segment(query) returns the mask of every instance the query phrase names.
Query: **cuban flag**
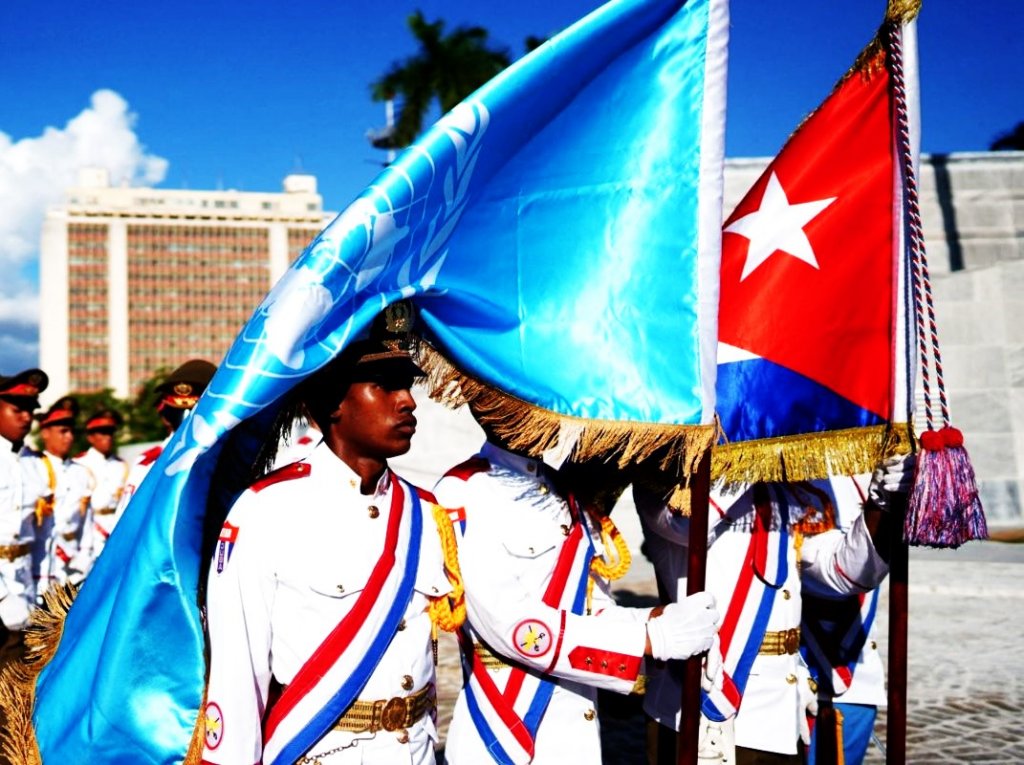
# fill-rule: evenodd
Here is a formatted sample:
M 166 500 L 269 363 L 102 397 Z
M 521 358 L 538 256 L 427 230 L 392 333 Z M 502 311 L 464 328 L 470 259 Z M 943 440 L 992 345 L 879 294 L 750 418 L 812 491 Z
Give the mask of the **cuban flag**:
M 189 749 L 204 694 L 204 639 L 197 594 L 202 565 L 212 557 L 223 514 L 240 491 L 283 395 L 361 335 L 379 311 L 401 298 L 411 298 L 420 310 L 425 337 L 467 376 L 551 416 L 580 438 L 591 425 L 625 446 L 640 432 L 682 442 L 695 462 L 713 427 L 728 9 L 725 0 L 618 0 L 605 5 L 511 67 L 439 121 L 388 168 L 316 238 L 256 310 L 225 357 L 203 398 L 168 444 L 132 501 L 67 616 L 56 654 L 37 679 L 34 726 L 44 763 L 78 762 L 85 751 L 93 762 L 179 763 Z
M 724 437 L 715 454 L 715 473 L 737 480 L 800 480 L 870 470 L 895 436 L 886 426 L 906 413 L 908 369 L 905 332 L 906 271 L 903 250 L 904 202 L 898 163 L 895 159 L 890 77 L 882 47 L 870 45 L 856 65 L 796 131 L 723 224 L 717 401 Z

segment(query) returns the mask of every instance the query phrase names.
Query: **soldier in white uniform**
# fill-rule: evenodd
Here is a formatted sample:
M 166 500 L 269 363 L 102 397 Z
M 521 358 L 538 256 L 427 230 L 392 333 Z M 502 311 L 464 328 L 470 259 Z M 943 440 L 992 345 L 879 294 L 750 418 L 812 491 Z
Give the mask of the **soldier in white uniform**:
M 25 471 L 26 487 L 35 498 L 35 538 L 33 548 L 33 571 L 38 601 L 54 583 L 63 583 L 72 578 L 79 580 L 85 575 L 81 569 L 83 558 L 78 554 L 89 503 L 90 477 L 85 467 L 76 463 L 70 458 L 75 432 L 75 419 L 78 413 L 78 404 L 72 397 L 63 397 L 39 418 L 41 451 L 24 454 L 21 459 Z
M 85 429 L 86 439 L 90 445 L 89 449 L 76 457 L 75 461 L 90 471 L 91 493 L 89 511 L 86 519 L 80 553 L 81 560 L 74 568 L 87 574 L 96 558 L 101 553 L 106 541 L 114 527 L 116 508 L 123 492 L 129 469 L 127 463 L 116 454 L 115 433 L 123 422 L 119 413 L 110 409 L 101 409 L 94 413 L 86 420 Z
M 21 632 L 27 624 L 30 612 L 35 603 L 35 592 L 31 561 L 31 551 L 34 538 L 33 506 L 24 499 L 24 481 L 18 453 L 31 428 L 33 413 L 38 406 L 38 395 L 47 388 L 48 378 L 40 369 L 29 369 L 10 376 L 0 376 L 0 623 L 0 643 L 3 647 L 0 663 L 20 652 Z
M 115 526 L 126 508 L 131 498 L 161 454 L 164 448 L 187 414 L 197 403 L 216 370 L 214 364 L 201 359 L 191 359 L 175 369 L 155 390 L 156 399 L 155 406 L 168 433 L 164 441 L 150 448 L 137 457 L 129 470 L 111 527 Z
M 450 471 L 436 486 L 437 500 L 451 512 L 459 540 L 459 559 L 466 581 L 467 623 L 460 636 L 467 683 L 458 698 L 446 743 L 446 760 L 453 765 L 482 765 L 489 762 L 550 764 L 602 762 L 596 704 L 597 689 L 628 693 L 636 688 L 645 655 L 661 659 L 684 658 L 706 651 L 713 643 L 717 614 L 713 599 L 704 592 L 658 610 L 617 607 L 609 592 L 609 578 L 620 574 L 624 557 L 613 526 L 583 508 L 556 487 L 548 468 L 540 461 L 502 448 L 496 436 L 482 423 L 489 440 L 477 456 Z
M 203 761 L 209 763 L 363 763 L 433 765 L 437 736 L 433 716 L 437 629 L 456 630 L 464 610 L 453 533 L 447 516 L 428 495 L 391 472 L 386 460 L 408 451 L 416 425 L 410 385 L 421 372 L 394 334 L 405 335 L 409 318 L 399 309 L 388 309 L 386 328 L 375 322 L 371 340 L 359 340 L 297 390 L 296 397 L 324 437 L 308 456 L 257 481 L 233 504 L 221 532 L 209 571 L 207 609 L 211 653 Z
M 859 507 L 863 501 L 849 477 L 826 481 L 730 486 L 711 495 L 706 585 L 722 602 L 723 622 L 720 634 L 726 673 L 724 687 L 704 696 L 702 708 L 707 718 L 701 725 L 712 728 L 711 742 L 701 756 L 718 757 L 722 763 L 803 763 L 803 745 L 810 741 L 807 713 L 816 711 L 816 687 L 799 653 L 802 581 L 814 581 L 817 590 L 840 595 L 867 593 L 887 576 L 885 514 L 871 502 L 844 533 L 834 526 L 835 507 L 850 504 Z M 645 534 L 645 548 L 670 596 L 685 589 L 688 519 L 671 513 L 659 495 L 635 486 L 634 495 Z M 669 667 L 651 678 L 644 704 L 646 713 L 659 723 L 678 729 L 681 695 L 678 668 Z M 908 490 L 909 458 L 895 458 L 879 474 L 886 487 Z

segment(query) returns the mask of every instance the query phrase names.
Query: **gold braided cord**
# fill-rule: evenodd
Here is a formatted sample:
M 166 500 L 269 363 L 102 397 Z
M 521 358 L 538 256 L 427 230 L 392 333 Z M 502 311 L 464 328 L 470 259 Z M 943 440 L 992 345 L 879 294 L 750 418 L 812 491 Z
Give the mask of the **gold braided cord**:
M 597 458 L 616 463 L 619 468 L 657 456 L 662 468 L 682 478 L 694 473 L 702 455 L 713 443 L 717 432 L 715 425 L 696 425 L 692 426 L 586 419 L 556 413 L 504 393 L 459 371 L 435 349 L 421 342 L 418 362 L 428 375 L 427 384 L 430 397 L 452 409 L 469 403 L 479 421 L 494 432 L 510 449 L 538 457 L 567 437 L 573 440 L 572 459 L 580 461 Z
M 905 454 L 911 450 L 912 431 L 905 423 L 797 435 L 717 445 L 712 454 L 712 478 L 729 482 L 774 482 L 822 479 L 832 475 L 851 475 L 869 472 L 882 460 L 895 454 Z
M 624 538 L 615 525 L 610 516 L 600 516 L 601 537 L 605 550 L 605 555 L 594 557 L 591 562 L 591 572 L 610 581 L 618 580 L 626 574 L 631 565 L 631 554 Z M 614 562 L 608 562 L 607 557 L 611 549 L 614 549 Z
M 428 612 L 434 627 L 450 632 L 455 632 L 465 622 L 466 614 L 465 591 L 457 554 L 457 545 L 451 520 L 446 510 L 437 504 L 431 503 L 433 517 L 439 533 L 447 578 L 452 587 L 452 592 L 430 600 Z

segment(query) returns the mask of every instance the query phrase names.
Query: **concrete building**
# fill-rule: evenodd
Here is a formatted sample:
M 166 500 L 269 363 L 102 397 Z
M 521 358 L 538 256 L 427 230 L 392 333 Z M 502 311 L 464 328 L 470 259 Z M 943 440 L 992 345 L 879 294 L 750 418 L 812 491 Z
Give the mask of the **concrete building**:
M 219 361 L 266 292 L 326 222 L 314 176 L 292 175 L 285 178 L 283 194 L 111 187 L 105 171 L 92 169 L 81 172 L 78 187 L 67 190 L 66 204 L 48 211 L 43 227 L 41 249 L 41 278 L 40 364 L 50 375 L 50 389 L 56 396 L 68 391 L 90 391 L 110 387 L 121 397 L 131 396 L 140 384 L 161 367 L 172 368 L 191 356 Z

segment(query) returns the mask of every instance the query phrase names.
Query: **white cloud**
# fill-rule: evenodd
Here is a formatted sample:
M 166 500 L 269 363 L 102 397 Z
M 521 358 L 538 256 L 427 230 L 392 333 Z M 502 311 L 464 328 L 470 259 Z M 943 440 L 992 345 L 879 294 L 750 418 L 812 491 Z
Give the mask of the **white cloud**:
M 163 158 L 147 153 L 135 132 L 136 115 L 129 111 L 127 102 L 113 90 L 98 90 L 91 96 L 91 104 L 62 128 L 47 127 L 40 136 L 14 140 L 0 130 L 0 272 L 7 276 L 0 283 L 0 338 L 4 346 L 0 373 L 36 363 L 38 351 L 38 288 L 33 275 L 36 271 L 41 226 L 47 207 L 63 201 L 65 189 L 76 184 L 79 169 L 86 167 L 106 168 L 114 184 L 153 185 L 163 180 L 169 163 Z

